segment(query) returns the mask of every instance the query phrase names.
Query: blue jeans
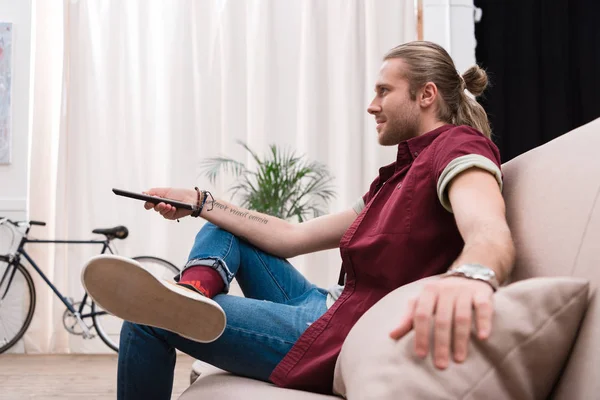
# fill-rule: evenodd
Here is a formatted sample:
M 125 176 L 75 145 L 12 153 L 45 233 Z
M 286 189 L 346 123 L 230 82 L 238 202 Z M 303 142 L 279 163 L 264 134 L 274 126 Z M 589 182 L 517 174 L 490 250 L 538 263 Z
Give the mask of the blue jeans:
M 165 330 L 124 321 L 121 333 L 118 360 L 118 400 L 145 398 L 160 399 L 171 399 L 176 354 L 175 348 L 193 357 L 235 374 L 265 381 L 308 326 L 326 312 L 326 290 L 317 287 L 306 280 L 288 261 L 268 254 L 210 223 L 206 223 L 197 235 L 186 267 L 197 265 L 209 265 L 216 269 L 226 281 L 226 291 L 232 279 L 236 277 L 245 297 L 222 294 L 213 297 L 226 313 L 227 325 L 222 336 L 212 343 L 199 343 Z

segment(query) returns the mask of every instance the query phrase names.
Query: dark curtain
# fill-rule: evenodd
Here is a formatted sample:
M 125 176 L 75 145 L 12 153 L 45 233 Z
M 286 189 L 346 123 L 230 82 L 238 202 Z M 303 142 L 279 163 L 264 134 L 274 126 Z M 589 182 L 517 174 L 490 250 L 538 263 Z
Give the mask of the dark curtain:
M 503 162 L 559 136 L 600 116 L 600 0 L 475 0 L 475 5 L 482 9 L 482 20 L 475 25 L 477 63 L 487 70 L 492 85 L 480 100 L 487 112 L 491 122 L 495 140 L 501 151 Z

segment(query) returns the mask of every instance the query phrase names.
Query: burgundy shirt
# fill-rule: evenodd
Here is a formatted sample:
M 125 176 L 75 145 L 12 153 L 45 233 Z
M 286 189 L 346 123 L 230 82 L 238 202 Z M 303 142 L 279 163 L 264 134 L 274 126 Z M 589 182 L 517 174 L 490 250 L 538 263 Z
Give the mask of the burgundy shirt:
M 445 125 L 427 133 L 399 143 L 396 162 L 380 168 L 379 175 L 372 183 L 368 192 L 363 196 L 365 207 L 342 237 L 340 244 L 343 271 L 347 276 L 345 287 L 340 297 L 325 314 L 307 329 L 271 374 L 270 380 L 278 386 L 331 394 L 335 364 L 343 343 L 351 328 L 365 312 L 387 294 L 405 284 L 446 271 L 462 250 L 464 243 L 452 214 L 442 207 L 437 194 L 437 182 L 445 167 L 455 158 L 471 154 L 479 154 L 491 160 L 500 168 L 501 163 L 499 152 L 493 142 L 474 129 L 464 126 Z

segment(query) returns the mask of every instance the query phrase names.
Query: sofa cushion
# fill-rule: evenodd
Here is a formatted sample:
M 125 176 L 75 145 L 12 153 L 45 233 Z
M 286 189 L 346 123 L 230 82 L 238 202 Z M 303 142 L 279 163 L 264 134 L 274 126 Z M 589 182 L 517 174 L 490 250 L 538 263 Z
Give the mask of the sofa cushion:
M 252 379 L 237 376 L 211 366 L 205 363 L 204 365 L 199 377 L 179 398 L 179 400 L 192 400 L 207 399 L 230 400 L 250 400 L 254 399 L 258 400 L 271 399 L 294 400 L 329 400 L 334 399 L 339 400 L 339 397 L 329 396 L 296 390 L 279 388 L 272 384 Z
M 344 344 L 336 366 L 334 385 L 335 392 L 353 399 L 446 399 L 450 398 L 473 399 L 543 399 L 549 394 L 569 353 L 587 304 L 588 284 L 585 280 L 573 278 L 535 278 L 521 281 L 500 289 L 494 296 L 495 308 L 492 334 L 487 341 L 476 340 L 474 328 L 467 359 L 463 364 L 451 363 L 449 368 L 443 371 L 435 368 L 430 355 L 424 361 L 414 355 L 414 330 L 398 341 L 390 339 L 388 334 L 399 322 L 411 297 L 420 292 L 425 282 L 439 277 L 432 277 L 409 284 L 393 291 L 367 312 L 353 328 Z

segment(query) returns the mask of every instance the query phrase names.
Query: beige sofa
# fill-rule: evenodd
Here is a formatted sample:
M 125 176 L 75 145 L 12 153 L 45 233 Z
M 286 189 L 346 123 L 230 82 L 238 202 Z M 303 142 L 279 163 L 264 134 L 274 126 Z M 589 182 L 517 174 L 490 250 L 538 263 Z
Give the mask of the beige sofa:
M 554 399 L 600 399 L 600 305 L 594 293 L 600 279 L 600 118 L 564 135 L 505 164 L 503 170 L 505 179 L 504 194 L 507 206 L 507 215 L 517 248 L 517 262 L 512 278 L 513 282 L 540 276 L 571 276 L 584 278 L 590 281 L 589 302 L 576 337 L 575 342 L 556 382 L 546 389 Z M 271 384 L 238 377 L 216 369 L 207 367 L 196 381 L 181 395 L 180 400 L 210 399 L 282 399 L 315 400 L 335 397 L 278 388 Z M 340 365 L 349 360 L 360 360 L 362 348 L 344 346 L 342 353 L 355 353 L 348 357 L 339 357 L 335 378 L 337 388 L 352 366 Z M 359 327 L 360 321 L 355 328 L 364 330 L 353 334 L 363 335 L 366 342 L 378 330 L 388 330 L 379 326 Z M 384 307 L 391 312 L 394 303 L 384 299 L 373 308 Z M 362 397 L 349 391 L 345 393 L 349 399 Z M 385 380 L 376 385 L 387 385 Z

